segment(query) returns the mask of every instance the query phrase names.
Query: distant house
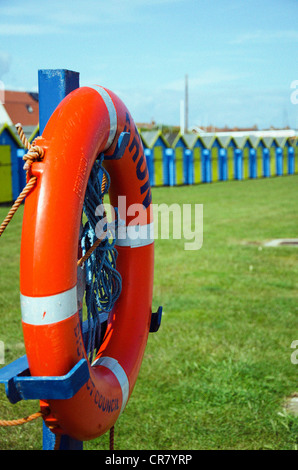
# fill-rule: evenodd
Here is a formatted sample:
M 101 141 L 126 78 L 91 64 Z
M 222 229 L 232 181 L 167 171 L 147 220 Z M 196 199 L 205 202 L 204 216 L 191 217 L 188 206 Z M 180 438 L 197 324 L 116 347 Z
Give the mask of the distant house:
M 39 112 L 38 93 L 28 92 L 12 91 L 4 90 L 4 101 L 2 104 L 0 101 L 0 124 L 6 124 L 10 126 L 21 123 L 23 127 L 31 126 L 36 127 L 39 122 Z
M 9 202 L 16 199 L 26 183 L 26 175 L 23 169 L 23 157 L 25 150 L 18 136 L 15 124 L 20 123 L 28 140 L 31 142 L 39 134 L 39 106 L 37 93 L 31 93 L 5 90 L 1 95 L 0 108 L 0 203 Z

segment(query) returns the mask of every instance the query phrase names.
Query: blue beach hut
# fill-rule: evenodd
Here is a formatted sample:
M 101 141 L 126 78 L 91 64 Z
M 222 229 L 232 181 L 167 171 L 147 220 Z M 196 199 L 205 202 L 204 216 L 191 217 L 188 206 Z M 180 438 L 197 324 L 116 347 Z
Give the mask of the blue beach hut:
M 224 179 L 230 180 L 235 179 L 241 179 L 240 177 L 242 173 L 242 152 L 235 153 L 235 150 L 240 150 L 234 137 L 227 135 L 225 136 L 219 136 L 219 140 L 220 142 L 221 148 L 226 150 L 227 169 L 226 178 L 224 174 Z M 225 159 L 222 158 L 221 165 Z
M 168 156 L 169 174 L 169 185 L 178 185 L 187 184 L 186 164 L 185 157 L 186 157 L 185 152 L 187 148 L 187 144 L 182 134 L 180 132 L 176 133 L 169 133 L 165 135 L 166 140 L 171 147 L 164 152 Z
M 220 140 L 217 136 L 213 135 L 209 135 L 205 136 L 202 136 L 201 140 L 203 145 L 203 149 L 201 154 L 202 164 L 202 181 L 207 183 L 218 180 L 220 175 L 220 171 L 218 168 L 218 153 L 222 146 Z
M 188 146 L 192 153 L 193 167 L 192 169 L 193 175 L 192 179 L 195 184 L 201 183 L 203 181 L 202 170 L 202 152 L 206 147 L 203 141 L 201 136 L 197 134 L 187 134 L 183 137 L 186 139 Z
M 141 138 L 144 146 L 144 151 L 148 167 L 150 182 L 151 186 L 169 185 L 169 175 L 168 166 L 166 163 L 165 149 L 169 147 L 168 143 L 160 130 L 152 131 L 144 131 L 140 133 Z
M 251 150 L 250 155 L 251 153 L 251 164 L 255 161 L 254 168 L 254 172 L 255 176 L 251 176 L 256 178 L 263 177 L 264 175 L 264 157 L 268 159 L 269 149 L 267 148 L 263 138 L 254 135 L 250 135 L 250 140 L 252 144 L 255 151 L 255 156 L 253 151 Z
M 19 160 L 18 151 L 23 148 L 19 139 L 16 135 L 12 127 L 5 124 L 0 128 L 0 202 L 11 202 L 12 200 L 16 200 L 20 192 L 24 186 L 23 181 L 25 177 L 25 171 L 22 169 L 23 161 L 19 165 Z M 22 156 L 24 153 L 22 150 Z
M 282 144 L 282 145 L 284 149 L 284 174 L 288 174 L 290 175 L 295 173 L 295 148 L 294 146 L 295 142 L 293 138 L 292 138 L 286 137 L 288 138 L 285 138 Z M 286 159 L 285 157 L 286 154 Z

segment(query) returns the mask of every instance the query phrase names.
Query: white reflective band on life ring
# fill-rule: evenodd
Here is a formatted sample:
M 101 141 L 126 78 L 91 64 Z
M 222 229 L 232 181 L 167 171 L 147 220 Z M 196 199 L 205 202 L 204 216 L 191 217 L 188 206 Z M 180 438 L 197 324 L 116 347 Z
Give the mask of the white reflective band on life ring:
M 129 226 L 121 225 L 121 220 L 117 229 L 116 240 L 115 244 L 118 246 L 125 246 L 133 248 L 136 247 L 145 246 L 150 244 L 154 242 L 154 224 L 153 222 L 149 224 L 145 225 L 133 225 Z
M 89 88 L 92 88 L 98 92 L 104 101 L 108 110 L 110 119 L 110 131 L 108 140 L 106 145 L 104 149 L 104 151 L 108 149 L 111 145 L 113 141 L 116 134 L 117 126 L 117 115 L 115 107 L 111 98 L 105 89 L 100 86 L 96 85 L 94 85 Z
M 122 413 L 126 405 L 129 395 L 129 383 L 128 378 L 124 370 L 116 359 L 109 357 L 100 357 L 92 363 L 92 367 L 101 365 L 107 368 L 114 374 L 118 381 L 120 385 L 122 392 L 122 404 L 120 414 Z
M 21 302 L 22 319 L 25 323 L 33 325 L 43 325 L 56 323 L 72 316 L 78 311 L 77 300 L 77 286 L 65 292 L 50 296 L 38 297 L 30 297 L 20 294 Z

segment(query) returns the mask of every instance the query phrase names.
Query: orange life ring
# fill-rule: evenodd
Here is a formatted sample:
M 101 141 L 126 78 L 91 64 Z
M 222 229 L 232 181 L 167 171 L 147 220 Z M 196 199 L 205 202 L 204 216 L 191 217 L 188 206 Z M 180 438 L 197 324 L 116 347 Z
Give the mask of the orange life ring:
M 50 413 L 45 419 L 46 424 L 56 433 L 62 433 L 83 441 L 100 436 L 113 426 L 126 404 L 133 390 L 140 368 L 150 329 L 154 260 L 154 245 L 152 231 L 151 191 L 147 166 L 141 141 L 133 120 L 124 104 L 114 93 L 99 86 L 80 88 L 70 93 L 59 105 L 50 118 L 38 143 L 45 151 L 44 161 L 32 163 L 31 173 L 38 177 L 36 186 L 26 198 L 21 242 L 20 279 L 22 322 L 25 345 L 31 376 L 61 376 L 68 373 L 79 360 L 86 357 L 79 320 L 77 301 L 77 263 L 79 232 L 85 192 L 90 172 L 98 155 L 103 151 L 106 157 L 113 155 L 122 132 L 130 132 L 129 142 L 121 159 L 105 159 L 104 165 L 110 175 L 111 183 L 109 193 L 111 206 L 117 207 L 118 196 L 126 196 L 126 207 L 142 203 L 142 214 L 128 214 L 126 218 L 126 238 L 115 244 L 118 252 L 117 269 L 122 277 L 122 291 L 109 317 L 105 335 L 94 362 L 89 365 L 90 380 L 71 398 L 66 400 L 51 400 L 41 405 L 49 408 Z M 130 237 L 130 230 L 135 229 L 136 236 Z

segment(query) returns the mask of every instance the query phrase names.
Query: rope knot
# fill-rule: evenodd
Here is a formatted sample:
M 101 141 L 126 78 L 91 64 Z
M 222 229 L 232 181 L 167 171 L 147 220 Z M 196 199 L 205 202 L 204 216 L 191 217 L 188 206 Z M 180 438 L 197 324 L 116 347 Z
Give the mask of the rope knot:
M 44 149 L 34 144 L 34 141 L 32 145 L 30 143 L 26 137 L 22 127 L 20 123 L 16 124 L 16 128 L 21 141 L 23 145 L 28 151 L 23 157 L 23 159 L 25 162 L 24 166 L 24 170 L 28 171 L 30 168 L 33 162 L 38 161 L 42 161 L 44 157 Z
M 45 150 L 40 147 L 35 145 L 31 145 L 27 153 L 23 157 L 24 162 L 25 160 L 24 168 L 27 172 L 30 168 L 33 162 L 38 161 L 42 161 L 44 156 L 44 151 Z

